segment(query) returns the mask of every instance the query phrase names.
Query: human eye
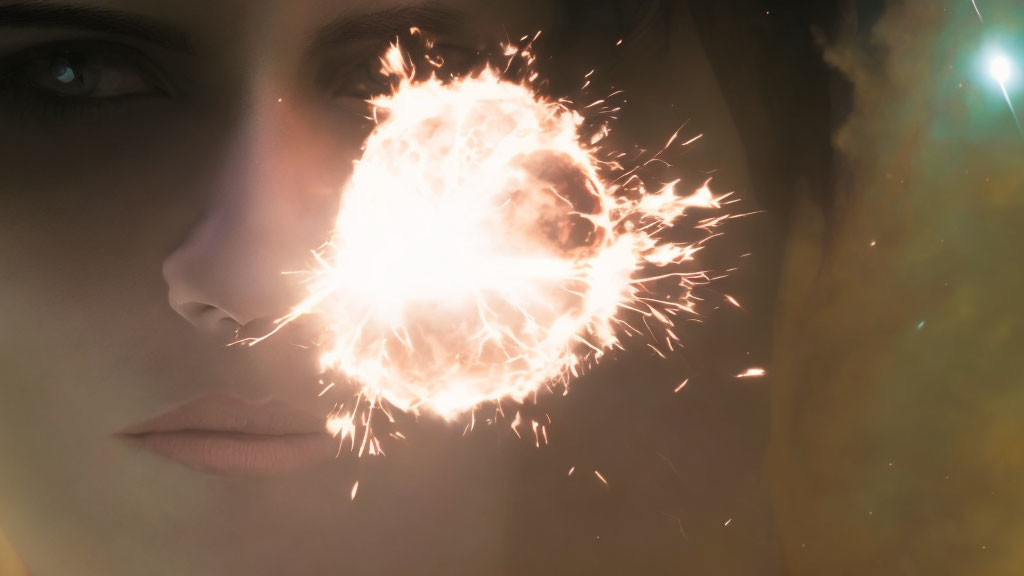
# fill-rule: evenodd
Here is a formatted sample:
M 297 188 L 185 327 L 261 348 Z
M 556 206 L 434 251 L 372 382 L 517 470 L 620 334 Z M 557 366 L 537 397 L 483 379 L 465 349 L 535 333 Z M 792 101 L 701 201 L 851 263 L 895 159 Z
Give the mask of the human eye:
M 367 100 L 390 91 L 391 86 L 389 79 L 381 70 L 381 64 L 377 50 L 368 50 L 356 55 L 351 55 L 344 59 L 330 63 L 321 70 L 318 80 L 319 87 L 330 100 L 345 100 L 350 99 Z
M 98 107 L 133 100 L 167 95 L 166 85 L 161 81 L 159 71 L 143 54 L 131 47 L 106 42 L 60 43 L 29 48 L 4 58 L 0 63 L 0 105 L 19 113 L 62 114 L 69 111 L 85 111 Z

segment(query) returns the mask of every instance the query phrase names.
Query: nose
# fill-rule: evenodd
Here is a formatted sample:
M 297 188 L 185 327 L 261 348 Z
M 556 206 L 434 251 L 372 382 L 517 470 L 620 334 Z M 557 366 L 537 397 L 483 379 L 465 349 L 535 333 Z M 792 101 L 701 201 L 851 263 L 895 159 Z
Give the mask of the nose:
M 306 269 L 311 263 L 311 252 L 329 238 L 338 203 L 338 193 L 353 159 L 345 157 L 336 139 L 318 137 L 314 122 L 304 122 L 301 114 L 269 97 L 266 105 L 252 106 L 233 127 L 224 147 L 223 159 L 209 175 L 207 209 L 185 240 L 164 260 L 163 273 L 168 286 L 170 307 L 201 331 L 217 335 L 235 333 L 239 327 L 282 316 L 304 296 L 301 277 L 287 273 Z

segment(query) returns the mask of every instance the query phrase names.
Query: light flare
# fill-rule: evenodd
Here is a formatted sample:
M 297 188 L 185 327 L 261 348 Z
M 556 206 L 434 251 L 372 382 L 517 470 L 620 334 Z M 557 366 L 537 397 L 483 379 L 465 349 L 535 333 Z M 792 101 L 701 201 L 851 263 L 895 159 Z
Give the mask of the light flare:
M 1021 123 L 1011 99 L 1007 86 L 1013 77 L 1014 73 L 1014 66 L 1011 60 L 1004 54 L 999 53 L 992 56 L 989 62 L 988 69 L 990 75 L 997 83 L 1012 115 L 1014 119 L 1019 132 L 1024 136 L 1024 127 Z
M 355 406 L 338 408 L 327 420 L 327 430 L 361 454 L 383 452 L 372 432 L 372 414 L 391 405 L 403 411 L 427 411 L 451 420 L 487 402 L 522 401 L 542 388 L 563 384 L 613 348 L 623 348 L 625 336 L 659 331 L 671 350 L 676 314 L 694 314 L 692 288 L 709 280 L 706 272 L 687 268 L 704 242 L 684 243 L 672 240 L 669 233 L 691 210 L 717 210 L 726 196 L 713 193 L 708 179 L 689 194 L 680 194 L 678 179 L 649 192 L 635 170 L 626 171 L 597 145 L 609 134 L 606 121 L 589 130 L 588 117 L 601 101 L 576 109 L 571 102 L 542 97 L 533 83 L 537 73 L 526 73 L 522 82 L 506 79 L 512 59 L 535 60 L 530 48 L 504 47 L 510 62 L 504 71 L 491 67 L 460 77 L 439 78 L 435 58 L 424 78 L 396 42 L 381 59 L 382 73 L 392 80 L 393 91 L 370 100 L 376 124 L 344 189 L 332 238 L 315 253 L 317 267 L 310 272 L 308 296 L 277 324 L 275 331 L 307 314 L 324 324 L 322 371 L 359 387 Z M 547 428 L 534 420 L 531 431 L 537 447 L 547 442 Z M 701 220 L 699 227 L 708 233 L 728 217 Z M 518 436 L 524 419 L 518 411 L 510 427 Z

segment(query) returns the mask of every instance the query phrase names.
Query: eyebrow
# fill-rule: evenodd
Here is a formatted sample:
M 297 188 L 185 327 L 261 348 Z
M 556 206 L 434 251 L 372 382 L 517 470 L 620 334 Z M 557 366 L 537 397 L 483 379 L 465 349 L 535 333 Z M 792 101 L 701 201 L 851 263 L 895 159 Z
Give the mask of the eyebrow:
M 76 28 L 129 37 L 165 47 L 172 50 L 184 52 L 192 52 L 193 43 L 187 34 L 175 28 L 147 18 L 127 13 L 92 7 L 63 5 L 40 2 L 19 2 L 0 6 L 0 27 L 27 28 Z
M 74 28 L 130 37 L 177 51 L 191 53 L 194 44 L 189 35 L 178 29 L 148 18 L 124 12 L 92 7 L 64 5 L 44 2 L 18 2 L 0 6 L 0 27 L 23 28 Z M 426 2 L 341 18 L 321 28 L 313 34 L 311 45 L 315 48 L 322 48 L 348 41 L 380 38 L 404 33 L 414 26 L 436 33 L 449 32 L 457 27 L 464 18 L 462 13 L 431 2 Z
M 316 49 L 357 40 L 376 39 L 408 33 L 413 26 L 435 33 L 450 32 L 458 28 L 464 19 L 464 13 L 430 2 L 420 3 L 380 10 L 374 12 L 343 17 L 321 28 L 313 34 L 311 46 Z

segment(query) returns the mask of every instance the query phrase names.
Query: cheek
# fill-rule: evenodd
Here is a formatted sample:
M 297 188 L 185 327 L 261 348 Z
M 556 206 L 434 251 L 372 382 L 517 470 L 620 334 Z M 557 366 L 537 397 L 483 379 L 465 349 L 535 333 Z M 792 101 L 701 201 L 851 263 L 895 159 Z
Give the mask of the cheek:
M 52 404 L 54 398 L 80 395 L 81 383 L 92 382 L 88 399 L 121 392 L 117 383 L 125 372 L 142 363 L 151 371 L 161 357 L 184 363 L 195 354 L 191 336 L 167 305 L 167 287 L 161 274 L 164 260 L 178 248 L 224 190 L 247 183 L 224 182 L 224 165 L 234 146 L 245 146 L 243 127 L 213 123 L 206 118 L 122 117 L 119 122 L 79 121 L 63 129 L 0 124 L 0 158 L 4 167 L 0 174 L 0 355 L 4 385 L 0 390 L 0 405 L 17 411 L 25 400 L 8 396 L 21 387 L 41 405 Z M 283 190 L 295 221 L 304 213 L 336 207 L 336 194 L 349 173 L 367 129 L 363 122 L 323 122 L 319 128 L 301 131 L 303 138 L 268 146 L 285 163 L 310 178 L 303 190 Z M 317 125 L 308 117 L 303 125 Z
M 148 302 L 153 305 L 161 300 L 160 261 L 186 230 L 189 210 L 182 200 L 172 162 L 161 162 L 156 155 L 138 147 L 133 155 L 100 139 L 99 145 L 88 146 L 74 138 L 53 143 L 45 148 L 29 146 L 17 151 L 7 137 L 1 153 L 13 169 L 3 173 L 0 198 L 0 315 L 4 320 L 0 333 L 6 354 L 18 349 L 16 365 L 31 365 L 39 369 L 73 359 L 99 336 L 112 337 L 116 332 L 112 329 Z
M 83 126 L 57 138 L 40 130 L 18 130 L 0 135 L 0 249 L 0 437 L 3 462 L 15 462 L 21 480 L 4 477 L 26 490 L 36 483 L 73 482 L 66 469 L 77 469 L 71 461 L 91 459 L 126 416 L 132 416 L 155 383 L 154 374 L 172 372 L 171 359 L 179 355 L 169 342 L 187 342 L 168 308 L 160 270 L 163 257 L 178 243 L 202 208 L 202 200 L 191 192 L 186 179 L 198 173 L 180 132 L 148 143 L 137 131 L 87 130 Z M 168 358 L 160 350 L 173 350 Z
M 170 251 L 202 209 L 203 201 L 188 182 L 201 172 L 202 150 L 193 143 L 205 140 L 193 130 L 172 127 L 170 121 L 131 116 L 105 124 L 99 120 L 70 122 L 66 129 L 41 125 L 17 125 L 0 136 L 0 158 L 8 166 L 0 176 L 0 219 L 5 242 L 2 248 L 13 252 L 3 264 L 18 267 L 13 274 L 22 274 L 25 280 L 88 280 L 82 276 L 102 277 L 101 272 L 127 268 L 141 260 L 144 252 Z M 135 122 L 138 127 L 124 127 Z
M 59 547 L 71 557 L 88 558 L 87 550 L 76 551 L 76 542 L 102 549 L 103 541 L 115 533 L 108 519 L 121 513 L 129 493 L 119 447 L 109 434 L 140 407 L 153 371 L 144 366 L 159 358 L 149 356 L 147 348 L 158 348 L 167 318 L 158 313 L 166 304 L 160 280 L 156 233 L 142 234 L 146 214 L 127 217 L 125 208 L 103 198 L 111 188 L 92 189 L 93 184 L 73 180 L 54 190 L 43 186 L 15 188 L 3 184 L 8 192 L 0 201 L 0 422 L 0 506 L 0 523 L 28 559 L 36 563 Z M 67 192 L 68 188 L 92 198 L 88 202 Z M 47 563 L 37 563 L 39 570 L 51 568 Z M 67 530 L 80 535 L 68 540 Z
M 85 459 L 125 418 L 148 392 L 146 387 L 162 358 L 158 351 L 170 348 L 171 335 L 180 336 L 166 303 L 166 290 L 160 274 L 161 261 L 184 234 L 197 207 L 190 206 L 182 176 L 176 173 L 169 148 L 137 145 L 133 154 L 101 137 L 91 147 L 73 137 L 39 148 L 30 144 L 18 150 L 10 137 L 2 137 L 5 169 L 0 184 L 0 396 L 0 436 L 18 441 L 0 441 L 4 461 L 15 461 L 26 476 L 35 473 L 57 482 L 69 460 Z
M 0 356 L 0 480 L 0 522 L 22 550 L 36 545 L 40 554 L 73 546 L 88 533 L 107 540 L 121 528 L 110 525 L 119 514 L 203 516 L 202 489 L 188 478 L 152 478 L 151 463 L 127 452 L 110 434 L 222 379 L 224 369 L 216 355 L 168 305 L 168 288 L 162 276 L 162 264 L 206 213 L 220 190 L 224 157 L 236 133 L 201 127 L 198 123 L 140 122 L 138 129 L 84 124 L 59 135 L 26 129 L 0 131 Z M 353 126 L 348 132 L 331 128 L 291 150 L 302 159 L 301 171 L 318 172 L 318 180 L 339 184 L 313 187 L 330 196 L 350 171 L 362 136 Z M 296 212 L 333 203 L 299 196 L 302 190 L 295 190 Z M 146 526 L 176 526 L 175 522 L 153 521 Z M 95 541 L 93 550 L 102 550 L 107 542 Z M 158 488 L 166 497 L 152 498 Z

